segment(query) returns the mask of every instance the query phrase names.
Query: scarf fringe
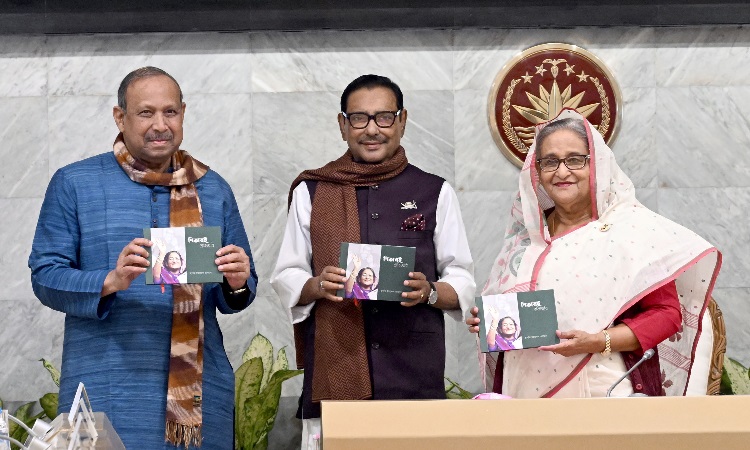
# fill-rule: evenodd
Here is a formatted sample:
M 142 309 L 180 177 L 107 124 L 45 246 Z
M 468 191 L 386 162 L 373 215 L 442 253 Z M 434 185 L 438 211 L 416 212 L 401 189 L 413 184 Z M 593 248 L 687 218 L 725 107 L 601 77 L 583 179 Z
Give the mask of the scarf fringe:
M 182 445 L 187 449 L 189 445 L 200 447 L 202 442 L 201 425 L 191 425 L 181 424 L 167 419 L 166 428 L 165 440 L 178 447 Z

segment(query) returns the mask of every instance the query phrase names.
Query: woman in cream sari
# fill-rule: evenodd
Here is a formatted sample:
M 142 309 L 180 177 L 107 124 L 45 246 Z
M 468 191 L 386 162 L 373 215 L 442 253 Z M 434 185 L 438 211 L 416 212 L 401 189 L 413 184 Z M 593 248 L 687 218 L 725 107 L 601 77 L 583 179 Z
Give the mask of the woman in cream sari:
M 713 246 L 692 232 L 647 209 L 636 199 L 633 184 L 617 165 L 612 152 L 596 129 L 574 110 L 564 110 L 558 117 L 538 127 L 535 141 L 520 173 L 519 193 L 513 206 L 502 249 L 494 264 L 483 294 L 553 289 L 557 307 L 560 343 L 552 346 L 501 353 L 496 373 L 493 391 L 519 398 L 550 397 L 603 397 L 610 386 L 650 348 L 657 350 L 658 357 L 647 361 L 613 391 L 614 396 L 626 396 L 635 392 L 651 395 L 684 395 L 689 377 L 701 322 L 721 261 L 721 255 Z M 470 331 L 478 332 L 476 309 L 467 321 Z

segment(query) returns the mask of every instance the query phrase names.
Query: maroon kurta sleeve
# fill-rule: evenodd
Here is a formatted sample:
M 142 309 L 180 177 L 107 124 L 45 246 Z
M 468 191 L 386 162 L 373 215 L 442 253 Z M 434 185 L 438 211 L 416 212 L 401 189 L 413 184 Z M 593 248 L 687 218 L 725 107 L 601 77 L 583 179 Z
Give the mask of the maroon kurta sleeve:
M 625 324 L 632 330 L 641 345 L 641 349 L 633 352 L 640 356 L 647 349 L 654 348 L 661 342 L 678 332 L 681 324 L 681 311 L 675 282 L 672 281 L 648 294 L 619 317 L 616 322 Z

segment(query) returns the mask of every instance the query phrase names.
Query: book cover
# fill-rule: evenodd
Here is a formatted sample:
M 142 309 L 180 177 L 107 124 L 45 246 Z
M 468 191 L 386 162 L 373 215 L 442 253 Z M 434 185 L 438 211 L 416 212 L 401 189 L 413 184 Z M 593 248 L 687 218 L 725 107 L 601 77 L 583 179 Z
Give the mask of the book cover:
M 169 228 L 144 228 L 144 237 L 154 242 L 148 256 L 150 268 L 146 273 L 146 284 L 179 284 L 190 283 L 195 284 L 217 282 L 223 282 L 223 276 L 215 263 L 216 251 L 221 248 L 221 227 L 171 227 Z
M 482 296 L 476 298 L 480 319 L 480 345 L 482 352 L 503 351 L 532 348 L 559 343 L 559 339 L 556 335 L 558 324 L 553 290 L 542 290 L 531 292 L 523 292 Z
M 347 282 L 344 289 L 338 291 L 337 295 L 346 298 L 353 298 L 363 300 L 376 300 L 403 301 L 400 293 L 411 289 L 404 286 L 403 282 L 409 278 L 408 273 L 414 270 L 416 248 L 410 247 L 348 243 L 341 243 L 339 267 L 346 269 Z

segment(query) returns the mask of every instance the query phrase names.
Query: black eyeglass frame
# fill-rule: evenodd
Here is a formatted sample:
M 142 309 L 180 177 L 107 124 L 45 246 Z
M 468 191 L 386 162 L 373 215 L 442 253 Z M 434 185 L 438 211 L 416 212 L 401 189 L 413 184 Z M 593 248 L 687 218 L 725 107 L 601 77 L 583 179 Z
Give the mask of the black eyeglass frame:
M 341 111 L 342 115 L 352 128 L 357 129 L 365 129 L 369 125 L 370 121 L 374 121 L 376 125 L 380 128 L 389 128 L 393 126 L 400 115 L 404 109 L 400 109 L 396 111 L 379 111 L 371 115 L 364 112 L 356 112 L 348 113 Z M 351 121 L 351 116 L 357 114 L 366 115 L 368 119 L 364 126 L 358 127 L 353 125 Z M 377 120 L 377 116 L 382 114 L 393 114 L 393 119 L 392 123 L 388 126 L 380 125 Z
M 552 172 L 557 171 L 561 162 L 570 170 L 578 170 L 582 169 L 586 166 L 586 162 L 590 160 L 590 155 L 571 155 L 567 157 L 562 159 L 551 157 L 540 158 L 536 159 L 536 161 L 541 171 L 546 172 Z M 585 158 L 583 164 L 579 167 L 571 167 L 568 163 L 569 158 L 581 158 L 581 157 Z M 557 161 L 557 165 L 552 169 L 546 169 L 542 167 L 542 160 L 546 160 L 550 161 L 555 160 Z

